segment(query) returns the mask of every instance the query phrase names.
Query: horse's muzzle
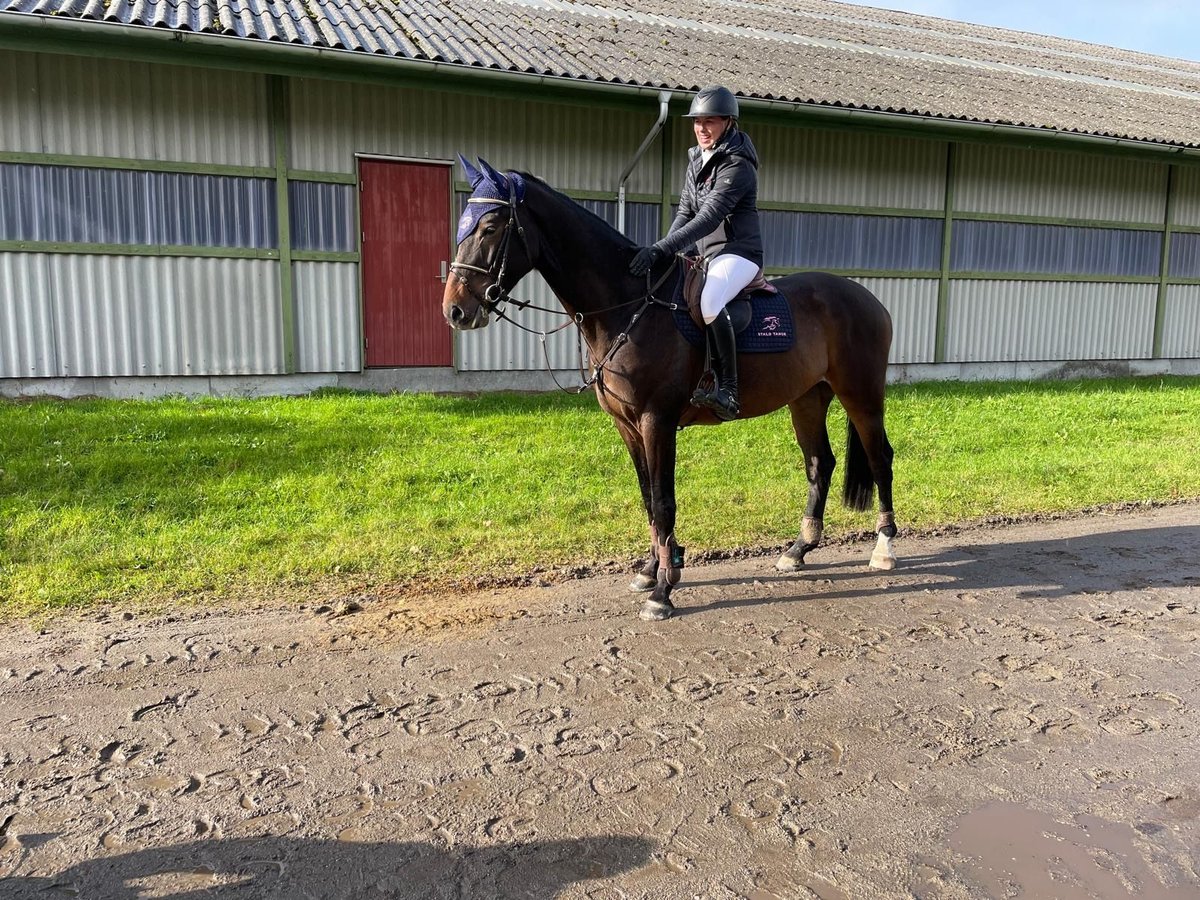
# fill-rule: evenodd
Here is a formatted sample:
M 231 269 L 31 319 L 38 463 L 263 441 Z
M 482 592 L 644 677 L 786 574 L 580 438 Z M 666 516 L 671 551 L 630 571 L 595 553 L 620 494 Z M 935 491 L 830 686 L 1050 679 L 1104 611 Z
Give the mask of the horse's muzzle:
M 486 309 L 481 305 L 476 305 L 472 313 L 468 314 L 459 304 L 455 303 L 447 307 L 444 314 L 447 322 L 452 328 L 463 330 L 471 330 L 484 327 L 489 323 L 489 315 Z

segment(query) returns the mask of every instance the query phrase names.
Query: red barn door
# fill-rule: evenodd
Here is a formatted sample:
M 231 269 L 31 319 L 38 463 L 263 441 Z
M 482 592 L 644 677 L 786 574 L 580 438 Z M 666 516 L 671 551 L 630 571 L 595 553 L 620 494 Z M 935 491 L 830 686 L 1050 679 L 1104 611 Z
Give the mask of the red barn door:
M 451 333 L 441 314 L 443 283 L 440 277 L 443 263 L 450 260 L 451 169 L 447 165 L 369 160 L 360 160 L 362 243 L 362 273 L 367 367 L 426 366 L 448 366 L 452 364 Z

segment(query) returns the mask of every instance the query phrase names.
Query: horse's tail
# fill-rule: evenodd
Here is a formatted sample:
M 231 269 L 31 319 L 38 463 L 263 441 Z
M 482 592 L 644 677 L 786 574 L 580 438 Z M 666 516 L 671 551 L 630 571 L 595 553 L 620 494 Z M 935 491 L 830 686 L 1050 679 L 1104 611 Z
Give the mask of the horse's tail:
M 847 447 L 845 477 L 843 493 L 843 502 L 846 507 L 859 512 L 868 510 L 872 503 L 875 485 L 863 443 L 852 421 L 847 422 Z

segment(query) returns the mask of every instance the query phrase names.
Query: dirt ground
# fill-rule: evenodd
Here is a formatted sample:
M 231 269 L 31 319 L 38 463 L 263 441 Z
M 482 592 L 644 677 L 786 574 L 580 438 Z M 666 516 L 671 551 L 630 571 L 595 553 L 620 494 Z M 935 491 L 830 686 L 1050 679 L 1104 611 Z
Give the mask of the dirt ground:
M 124 613 L 56 623 L 41 633 L 14 626 L 0 630 L 0 898 L 756 898 L 1200 898 L 1200 504 L 897 539 L 901 567 L 886 575 L 865 568 L 871 544 L 821 548 L 801 573 L 781 576 L 767 557 L 689 567 L 676 597 L 680 613 L 667 623 L 642 623 L 626 575 L 449 597 L 341 599 L 319 608 L 146 617 Z

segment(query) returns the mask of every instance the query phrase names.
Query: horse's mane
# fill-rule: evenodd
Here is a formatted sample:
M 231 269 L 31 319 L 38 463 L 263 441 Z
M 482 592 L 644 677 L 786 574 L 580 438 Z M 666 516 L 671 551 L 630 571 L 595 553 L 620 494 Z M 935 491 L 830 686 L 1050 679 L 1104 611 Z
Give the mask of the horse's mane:
M 571 206 L 579 213 L 581 225 L 590 231 L 585 235 L 590 241 L 607 241 L 616 246 L 632 246 L 636 243 L 624 235 L 598 215 L 589 210 L 570 197 L 554 188 L 542 179 L 527 172 L 522 171 L 518 173 L 528 182 L 532 182 L 556 198 Z

